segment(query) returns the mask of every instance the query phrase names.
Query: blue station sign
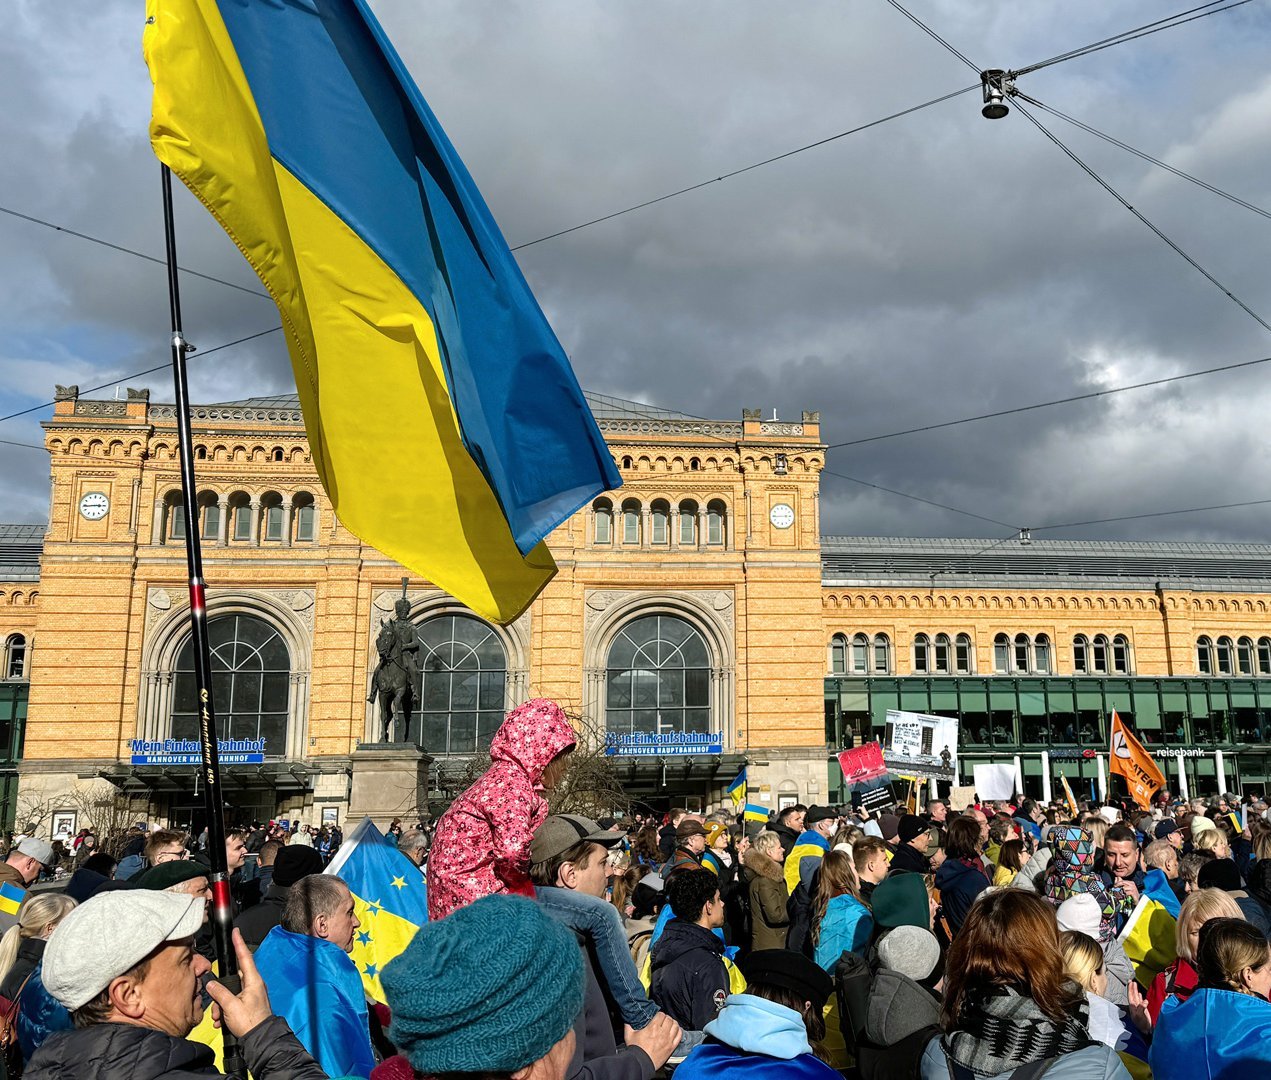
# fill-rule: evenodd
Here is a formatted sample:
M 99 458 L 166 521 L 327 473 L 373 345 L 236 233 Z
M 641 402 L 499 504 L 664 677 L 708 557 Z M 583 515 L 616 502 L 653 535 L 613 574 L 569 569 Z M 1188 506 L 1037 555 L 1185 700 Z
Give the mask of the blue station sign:
M 130 740 L 131 765 L 201 765 L 201 744 L 195 740 L 167 739 L 163 740 Z M 254 739 L 218 739 L 218 756 L 220 765 L 249 764 L 262 764 L 264 760 L 266 738 Z
M 633 733 L 617 732 L 607 732 L 605 750 L 606 756 L 684 756 L 723 753 L 722 733 L 674 732 L 655 733 L 637 732 Z

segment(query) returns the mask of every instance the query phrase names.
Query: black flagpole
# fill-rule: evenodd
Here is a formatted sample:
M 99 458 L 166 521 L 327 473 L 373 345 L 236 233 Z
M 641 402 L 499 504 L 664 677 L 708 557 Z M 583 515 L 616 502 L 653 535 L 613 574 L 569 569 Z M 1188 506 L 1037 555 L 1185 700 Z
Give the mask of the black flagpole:
M 172 196 L 172 173 L 166 165 L 162 166 L 162 180 L 166 254 L 172 334 L 171 344 L 187 561 L 191 627 L 197 695 L 199 703 L 199 727 L 210 862 L 210 883 L 212 894 L 211 925 L 220 981 L 236 992 L 239 988 L 236 958 L 232 943 L 232 913 L 214 705 L 195 479 L 185 355 L 194 350 L 183 337 Z M 233 1034 L 223 1026 L 225 1074 L 232 1076 L 246 1076 L 241 1048 Z

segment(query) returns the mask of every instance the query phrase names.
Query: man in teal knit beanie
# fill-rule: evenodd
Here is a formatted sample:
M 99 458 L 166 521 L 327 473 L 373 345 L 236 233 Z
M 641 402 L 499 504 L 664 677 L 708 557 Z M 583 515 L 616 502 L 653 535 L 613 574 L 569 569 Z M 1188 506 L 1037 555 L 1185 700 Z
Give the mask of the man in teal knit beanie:
M 393 1019 L 388 1036 L 418 1074 L 458 1073 L 509 1074 L 520 1080 L 561 1080 L 574 1052 L 574 1022 L 583 1005 L 584 973 L 581 953 L 571 932 L 544 913 L 532 899 L 498 893 L 480 899 L 438 921 L 424 924 L 404 951 L 384 968 L 381 978 Z

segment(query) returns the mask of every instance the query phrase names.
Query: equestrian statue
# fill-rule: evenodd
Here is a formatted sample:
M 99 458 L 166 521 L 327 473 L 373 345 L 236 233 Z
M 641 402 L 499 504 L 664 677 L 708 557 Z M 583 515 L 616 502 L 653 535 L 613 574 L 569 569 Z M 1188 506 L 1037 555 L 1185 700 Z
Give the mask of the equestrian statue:
M 398 741 L 409 742 L 414 688 L 420 677 L 418 662 L 419 642 L 415 626 L 410 620 L 410 602 L 405 596 L 405 582 L 403 582 L 403 597 L 395 602 L 395 617 L 388 621 L 382 620 L 376 643 L 379 662 L 372 677 L 368 703 L 378 701 L 379 717 L 383 725 L 381 742 L 391 742 L 390 727 L 396 723 L 395 730 L 401 734 Z

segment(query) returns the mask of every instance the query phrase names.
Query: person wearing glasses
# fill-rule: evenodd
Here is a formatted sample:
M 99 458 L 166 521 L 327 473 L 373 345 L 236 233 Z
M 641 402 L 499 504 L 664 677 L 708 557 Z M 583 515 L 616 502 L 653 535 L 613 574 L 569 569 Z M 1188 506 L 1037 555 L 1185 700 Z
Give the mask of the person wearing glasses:
M 169 862 L 188 859 L 188 853 L 185 847 L 183 834 L 175 831 L 159 830 L 150 835 L 144 847 L 144 856 L 148 867 L 159 866 Z

